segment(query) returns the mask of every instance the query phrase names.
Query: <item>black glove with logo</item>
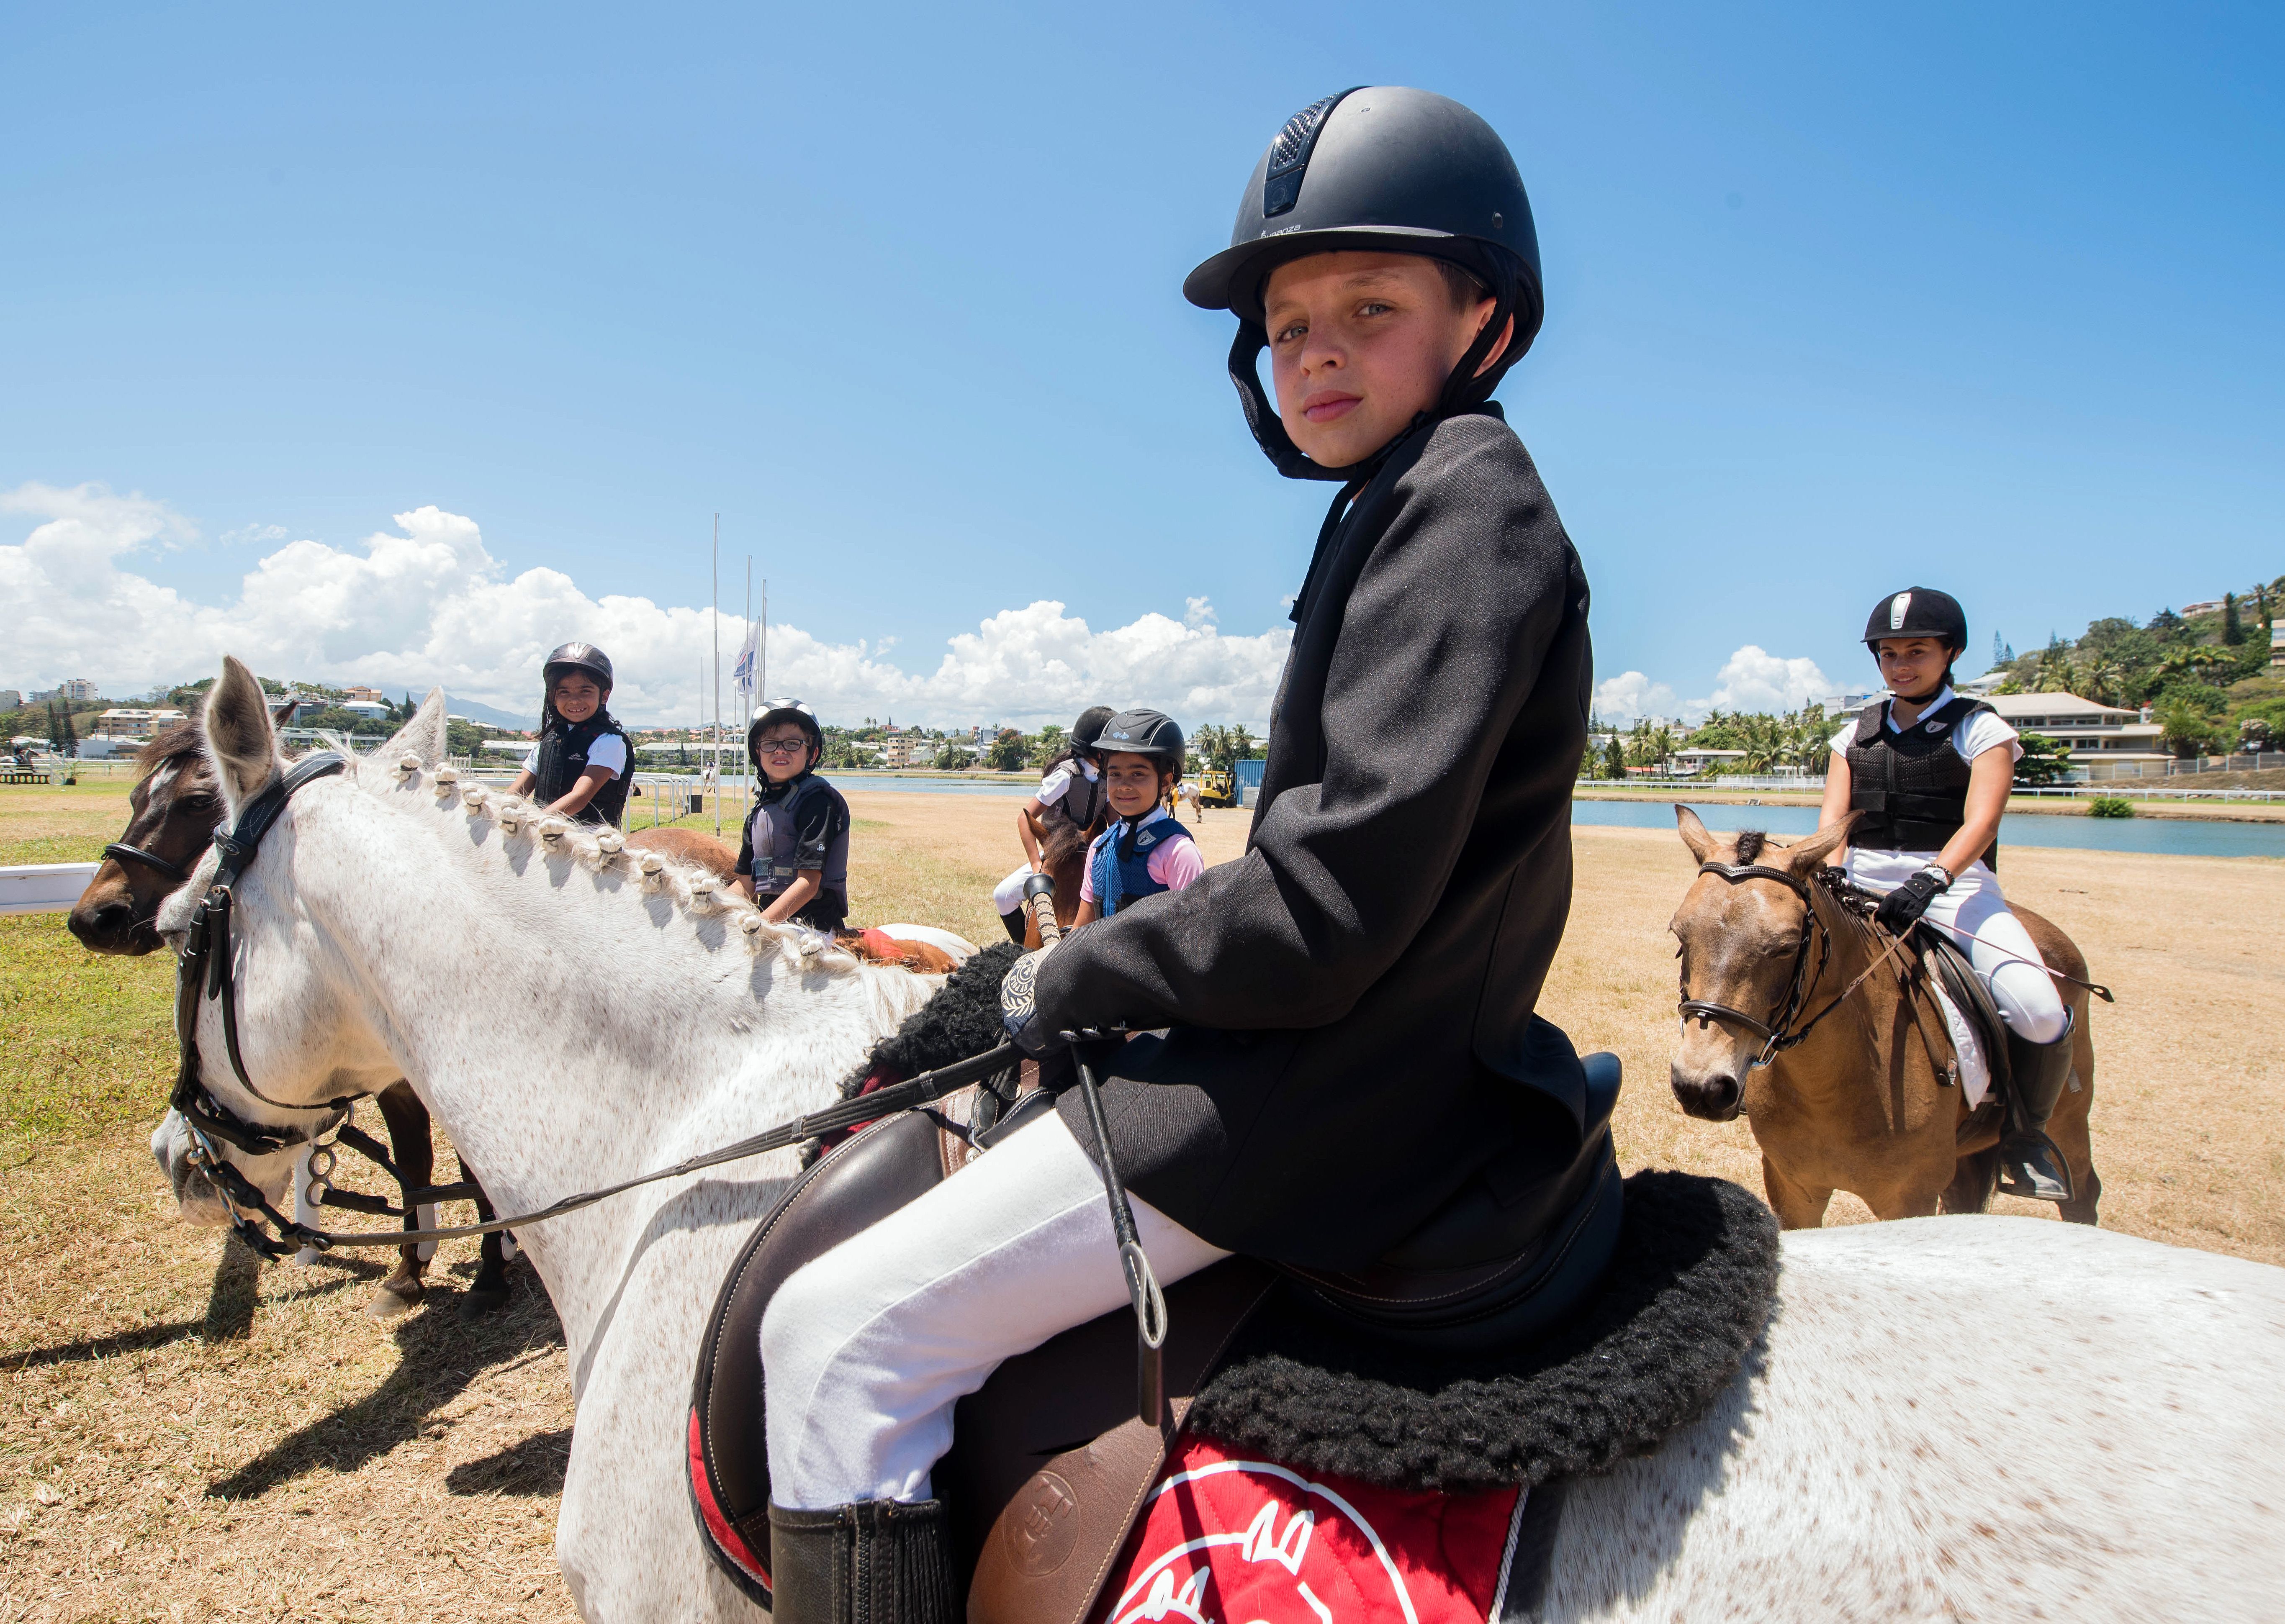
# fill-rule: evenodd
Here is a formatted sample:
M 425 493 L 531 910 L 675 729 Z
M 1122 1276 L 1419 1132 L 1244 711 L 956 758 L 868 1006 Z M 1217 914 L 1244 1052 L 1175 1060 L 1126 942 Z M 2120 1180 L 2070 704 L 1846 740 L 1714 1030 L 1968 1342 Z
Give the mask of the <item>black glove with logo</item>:
M 1897 936 L 1908 932 L 1925 913 L 1934 898 L 1948 888 L 1953 877 L 1938 865 L 1930 864 L 1910 876 L 1882 899 L 1874 914 L 1876 922 Z
M 1002 982 L 1000 995 L 1003 1027 L 1019 1048 L 1036 1059 L 1066 1046 L 1066 1040 L 1046 1030 L 1039 1020 L 1035 1000 L 1035 981 L 1040 963 L 1057 944 L 1051 942 L 1039 949 L 1023 954 L 1009 968 Z

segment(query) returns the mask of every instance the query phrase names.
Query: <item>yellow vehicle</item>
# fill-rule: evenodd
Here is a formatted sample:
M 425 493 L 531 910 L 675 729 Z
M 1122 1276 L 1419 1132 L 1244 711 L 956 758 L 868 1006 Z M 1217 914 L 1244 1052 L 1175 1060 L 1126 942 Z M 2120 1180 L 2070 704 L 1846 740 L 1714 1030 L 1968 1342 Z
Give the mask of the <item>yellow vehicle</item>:
M 1201 804 L 1206 808 L 1228 808 L 1237 805 L 1237 788 L 1233 772 L 1228 769 L 1210 769 L 1190 775 L 1200 792 Z

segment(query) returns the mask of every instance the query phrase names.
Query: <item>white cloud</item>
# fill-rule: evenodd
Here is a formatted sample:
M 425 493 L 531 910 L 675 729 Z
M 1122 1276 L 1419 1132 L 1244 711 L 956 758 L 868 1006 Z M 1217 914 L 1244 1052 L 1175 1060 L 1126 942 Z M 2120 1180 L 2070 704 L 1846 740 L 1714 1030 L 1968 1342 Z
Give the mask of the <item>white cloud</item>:
M 163 504 L 90 485 L 70 490 L 30 483 L 0 494 L 0 510 L 42 519 L 20 545 L 0 545 L 0 600 L 12 606 L 4 680 L 43 686 L 82 675 L 120 694 L 212 672 L 227 650 L 267 675 L 418 692 L 440 682 L 450 694 L 523 712 L 534 707 L 539 662 L 554 645 L 577 637 L 605 647 L 621 674 L 613 709 L 633 718 L 666 720 L 697 714 L 699 657 L 712 647 L 709 612 L 623 595 L 590 599 L 561 571 L 535 568 L 511 577 L 485 548 L 475 521 L 429 506 L 395 515 L 396 531 L 378 530 L 355 549 L 294 540 L 261 558 L 229 605 L 199 605 L 126 567 L 137 549 L 195 537 L 195 529 Z M 1002 611 L 949 643 L 934 671 L 916 675 L 884 658 L 894 639 L 836 646 L 788 624 L 770 627 L 767 687 L 806 698 L 830 720 L 890 716 L 925 723 L 1065 721 L 1088 703 L 1153 704 L 1187 721 L 1264 719 L 1291 641 L 1284 625 L 1251 637 L 1221 633 L 1209 602 L 1190 599 L 1185 624 L 1155 613 L 1100 632 L 1053 600 Z
M 223 532 L 219 539 L 227 545 L 256 545 L 286 539 L 289 533 L 285 526 L 273 523 L 264 524 L 250 524 Z
M 1708 710 L 1782 712 L 1796 710 L 1809 701 L 1833 692 L 1833 685 L 1813 661 L 1806 657 L 1786 658 L 1771 655 L 1758 646 L 1750 644 L 1738 648 L 1716 674 L 1715 691 L 1705 699 L 1691 701 L 1692 714 L 1702 714 Z
M 1675 715 L 1676 694 L 1670 684 L 1652 681 L 1644 672 L 1629 671 L 1597 684 L 1594 708 L 1597 718 L 1606 723 L 1626 725 L 1645 715 Z

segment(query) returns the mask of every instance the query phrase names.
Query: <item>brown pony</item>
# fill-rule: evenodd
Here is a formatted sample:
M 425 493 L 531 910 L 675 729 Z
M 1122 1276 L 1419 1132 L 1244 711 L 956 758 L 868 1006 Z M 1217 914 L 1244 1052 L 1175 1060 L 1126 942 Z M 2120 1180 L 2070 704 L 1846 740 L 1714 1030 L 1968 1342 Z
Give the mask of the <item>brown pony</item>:
M 129 956 L 145 955 L 162 945 L 151 923 L 161 902 L 180 885 L 208 849 L 224 809 L 208 765 L 201 721 L 195 716 L 156 735 L 137 755 L 140 776 L 130 796 L 130 820 L 68 915 L 67 927 L 92 952 Z M 408 1084 L 399 1079 L 375 1097 L 401 1181 L 424 1187 L 434 1182 L 435 1153 L 429 1113 Z M 399 1248 L 397 1267 L 381 1283 L 367 1308 L 379 1316 L 399 1314 L 423 1299 L 427 1261 L 417 1246 L 408 1244 Z M 497 1234 L 483 1236 L 478 1271 L 463 1300 L 461 1312 L 473 1317 L 505 1305 L 507 1290 L 505 1244 Z M 493 1216 L 488 1201 L 480 1193 L 475 1201 L 483 1219 Z M 477 1177 L 463 1160 L 460 1172 L 473 1184 Z
M 1766 1196 L 1786 1228 L 1819 1227 L 1834 1189 L 1854 1192 L 1882 1220 L 1983 1210 L 1995 1187 L 2003 1109 L 1991 1094 L 1972 1113 L 1949 1076 L 1950 1040 L 1910 944 L 1882 958 L 1892 939 L 1850 909 L 1816 875 L 1848 836 L 1847 823 L 1783 846 L 1754 831 L 1717 837 L 1687 808 L 1676 806 L 1680 836 L 1697 862 L 1777 868 L 1796 880 L 1699 873 L 1669 925 L 1680 942 L 1682 997 L 1731 1009 L 1764 1026 L 1807 1035 L 1760 1063 L 1771 1040 L 1740 1020 L 1693 1013 L 1684 1018 L 1670 1072 L 1671 1087 L 1686 1114 L 1718 1123 L 1746 1114 L 1762 1152 Z M 2062 984 L 2074 1012 L 2074 1076 L 2046 1129 L 2069 1164 L 2077 1198 L 2061 1205 L 2062 1219 L 2093 1225 L 2101 1186 L 2092 1163 L 2088 1124 L 2095 1077 L 2085 990 Z M 2048 967 L 2084 981 L 2087 964 L 2069 938 L 2038 914 L 2014 906 Z

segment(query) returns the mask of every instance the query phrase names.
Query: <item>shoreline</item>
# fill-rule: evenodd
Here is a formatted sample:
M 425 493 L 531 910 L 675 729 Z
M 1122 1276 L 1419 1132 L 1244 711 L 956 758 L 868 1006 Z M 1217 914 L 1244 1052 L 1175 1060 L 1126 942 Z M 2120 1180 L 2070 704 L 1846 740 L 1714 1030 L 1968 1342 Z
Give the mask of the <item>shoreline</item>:
M 1822 795 L 1799 791 L 1725 791 L 1679 782 L 1653 788 L 1629 789 L 1581 787 L 1574 788 L 1574 800 L 1626 802 L 1674 799 L 1723 804 L 1820 806 Z M 2229 821 L 2256 823 L 2285 822 L 2285 805 L 2226 802 L 2209 804 L 2132 802 L 2137 819 Z M 2011 797 L 2006 810 L 2008 814 L 2089 817 L 2085 800 Z

